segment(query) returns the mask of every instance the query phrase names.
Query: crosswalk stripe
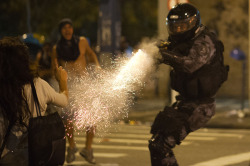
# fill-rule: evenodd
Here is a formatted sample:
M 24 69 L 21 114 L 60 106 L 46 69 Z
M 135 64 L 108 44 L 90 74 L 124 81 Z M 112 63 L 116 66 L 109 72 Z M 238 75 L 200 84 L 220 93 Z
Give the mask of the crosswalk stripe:
M 142 146 L 129 146 L 113 145 L 99 145 L 93 144 L 95 145 L 92 145 L 94 149 L 112 149 L 127 150 L 137 150 L 144 151 L 148 151 L 148 147 L 146 146 L 140 147 Z M 85 144 L 77 144 L 77 147 L 81 148 L 85 147 Z
M 93 153 L 95 157 L 106 158 L 119 158 L 129 156 L 128 151 L 137 151 L 143 153 L 149 153 L 148 145 L 148 141 L 151 137 L 150 130 L 150 126 L 134 126 L 126 124 L 124 125 L 119 125 L 106 133 L 97 133 L 95 137 L 94 136 L 94 141 L 92 145 L 93 149 L 98 151 Z M 230 133 L 226 130 L 220 129 L 222 130 L 216 130 L 204 128 L 191 133 L 185 139 L 180 146 L 186 145 L 190 145 L 196 141 L 213 141 L 220 138 L 230 137 L 235 138 L 240 138 L 244 137 L 244 135 L 250 133 L 246 131 L 244 132 L 240 132 L 236 130 L 230 130 Z M 243 153 L 235 155 L 225 156 L 218 158 L 212 160 L 206 161 L 192 165 L 193 166 L 205 166 L 218 165 L 223 166 L 240 163 L 249 160 L 250 152 L 246 152 L 248 153 Z M 85 132 L 75 133 L 75 140 L 78 148 L 85 148 L 86 134 Z M 69 165 L 83 165 L 88 163 L 83 161 L 75 161 Z M 121 153 L 101 153 L 101 151 L 107 151 L 114 152 L 111 150 L 115 150 Z M 77 152 L 78 159 L 80 160 L 82 159 Z M 116 163 L 113 164 L 116 165 Z
M 197 130 L 196 133 L 204 132 L 211 133 L 227 134 L 250 134 L 250 131 L 246 129 L 229 129 L 231 130 L 225 129 L 217 129 L 207 128 L 204 128 Z
M 137 130 L 132 128 L 130 129 L 124 129 L 116 131 L 114 130 L 115 131 L 110 131 L 110 133 L 127 133 L 142 134 L 150 134 L 150 130 L 145 131 L 141 130 Z
M 237 134 L 223 133 L 213 133 L 211 132 L 207 133 L 203 133 L 199 132 L 199 133 L 194 132 L 189 134 L 192 136 L 198 136 L 196 135 L 201 136 L 209 136 L 224 137 L 235 137 L 240 138 L 244 136 L 241 134 Z
M 212 136 L 225 137 L 235 137 L 239 138 L 243 136 L 242 134 L 225 133 L 219 133 L 211 132 L 195 131 L 196 132 L 191 132 L 190 135 L 208 136 Z M 151 130 L 145 131 L 141 130 L 129 129 L 121 129 L 123 130 L 113 131 L 109 132 L 112 133 L 129 133 L 134 134 L 132 133 L 137 134 L 147 134 L 152 135 L 148 132 Z
M 97 144 L 94 142 L 93 146 L 92 144 L 93 148 L 98 149 L 115 149 L 130 150 L 135 150 L 148 151 L 148 147 L 147 144 L 143 146 L 136 146 L 132 145 L 134 146 L 118 145 L 103 145 Z M 185 141 L 180 144 L 183 146 L 188 145 L 192 143 L 188 141 Z M 77 147 L 80 148 L 84 148 L 85 146 L 85 144 L 79 143 L 77 143 Z M 68 143 L 65 145 L 68 146 Z
M 148 135 L 142 134 L 135 134 L 121 133 L 115 133 L 113 134 L 108 134 L 104 137 L 117 138 L 117 137 L 122 138 L 136 138 L 140 139 L 138 138 L 143 139 L 147 139 L 147 140 L 151 138 L 151 135 L 147 134 Z M 81 134 L 78 136 L 85 136 L 85 134 Z
M 104 138 L 94 138 L 94 141 L 97 142 L 108 142 L 121 143 L 125 143 L 130 144 L 128 143 L 141 144 L 148 144 L 148 141 L 147 140 L 143 140 L 127 139 L 120 139 Z M 77 141 L 86 141 L 86 138 L 82 137 L 81 138 L 77 137 L 74 139 Z
M 213 133 L 225 135 L 232 134 L 236 137 L 237 134 L 244 134 L 244 133 L 248 134 L 250 133 L 249 130 L 245 129 L 230 129 L 230 131 L 229 131 L 226 129 L 218 129 L 206 128 L 202 128 L 198 130 L 193 133 Z M 136 130 L 136 132 L 140 133 L 144 133 L 145 131 L 145 134 L 149 133 L 151 127 L 146 125 L 133 125 L 123 124 L 121 125 L 117 125 L 117 127 L 113 127 L 117 129 L 113 129 L 109 131 L 111 132 L 118 132 L 127 131 Z
M 131 138 L 144 139 L 149 140 L 151 137 L 151 135 L 147 134 L 148 135 L 142 134 L 134 134 L 120 133 L 116 133 L 114 134 L 110 134 L 105 136 L 105 138 Z M 205 136 L 207 137 L 197 136 L 187 136 L 187 138 L 185 139 L 192 140 L 200 140 L 211 141 L 216 139 L 215 137 L 211 137 Z M 85 134 L 79 134 L 79 136 L 85 136 Z
M 96 157 L 105 158 L 116 158 L 125 157 L 128 155 L 124 153 L 94 153 L 95 158 Z M 70 166 L 77 165 L 88 165 L 90 164 L 86 161 L 85 160 L 81 161 L 74 161 L 71 163 L 66 163 L 65 161 L 64 165 L 72 165 Z M 74 154 L 77 156 L 75 157 L 80 157 L 82 156 L 78 153 Z M 97 164 L 99 165 L 103 165 L 103 166 L 106 164 Z M 114 165 L 116 165 L 115 163 Z M 111 166 L 110 164 L 109 166 Z
M 124 136 L 127 138 L 136 138 L 131 134 L 136 134 L 137 136 L 137 138 L 143 138 L 147 139 L 150 137 L 151 137 L 150 131 L 150 127 L 146 126 L 138 126 L 126 125 L 122 125 L 120 128 L 118 125 L 117 129 L 113 129 L 109 131 L 107 132 L 109 133 L 103 133 L 99 135 L 107 135 L 109 136 L 115 134 L 125 134 L 130 136 Z M 225 133 L 224 134 L 225 130 L 222 132 L 214 132 L 214 130 L 210 129 L 203 128 L 196 131 L 190 133 L 190 136 L 196 136 L 205 137 L 209 136 L 218 137 L 230 137 L 241 138 L 244 136 L 243 133 L 237 132 L 236 131 L 233 133 Z M 78 132 L 80 136 L 81 135 L 85 135 L 86 134 L 82 132 Z M 115 136 L 110 136 L 113 137 L 117 137 Z M 242 132 L 244 132 L 243 130 Z
M 80 166 L 87 165 L 85 166 L 89 165 L 87 166 L 91 165 L 95 165 L 93 164 L 89 164 L 88 162 L 84 161 L 74 161 L 71 163 L 66 163 L 65 161 L 64 166 L 68 165 L 71 166 L 78 166 L 76 165 Z M 98 163 L 98 166 L 119 166 L 119 164 L 115 163 Z
M 188 136 L 184 139 L 187 140 L 193 140 L 198 141 L 196 140 L 205 141 L 211 141 L 216 140 L 216 137 L 207 137 L 193 136 Z
M 94 143 L 100 143 L 104 142 L 119 143 L 134 144 L 139 144 L 148 145 L 148 140 L 143 140 L 127 139 L 118 139 L 102 138 L 94 138 Z M 86 138 L 85 137 L 79 138 L 80 137 L 75 137 L 75 139 L 77 142 L 80 141 L 86 141 Z M 189 142 L 184 142 L 183 145 L 187 145 L 191 143 Z
M 226 156 L 222 157 L 207 161 L 199 163 L 192 165 L 193 166 L 211 166 L 215 165 L 224 166 L 236 164 L 247 161 L 249 161 L 250 152 L 245 152 L 247 153 L 241 153 L 239 154 Z
M 94 156 L 96 157 L 109 158 L 118 158 L 127 156 L 127 154 L 123 153 L 98 153 L 94 152 Z M 78 153 L 76 153 L 76 156 L 82 156 Z
M 64 164 L 65 166 L 68 165 L 72 166 L 79 165 L 81 166 L 87 164 L 88 166 L 88 162 L 86 161 L 74 161 L 70 163 L 66 163 L 66 161 Z

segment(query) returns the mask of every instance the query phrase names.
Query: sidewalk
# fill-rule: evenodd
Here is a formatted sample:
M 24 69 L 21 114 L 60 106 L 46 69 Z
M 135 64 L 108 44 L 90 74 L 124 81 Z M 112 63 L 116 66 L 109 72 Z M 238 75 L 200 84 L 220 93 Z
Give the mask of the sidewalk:
M 206 127 L 211 128 L 221 128 L 250 129 L 250 112 L 248 108 L 248 100 L 245 101 L 245 108 L 243 112 L 244 112 L 245 116 L 241 118 L 239 116 L 241 105 L 241 101 L 237 99 L 216 99 L 216 113 L 214 117 L 210 120 L 206 126 Z M 151 125 L 154 120 L 155 116 L 163 109 L 167 102 L 166 100 L 160 99 L 146 99 L 144 100 L 138 100 L 135 104 L 131 109 L 128 115 L 128 118 L 124 119 L 125 122 L 133 124 L 144 124 Z
M 207 127 L 214 128 L 225 128 L 246 129 L 250 129 L 250 113 L 248 104 L 248 100 L 245 100 L 245 109 L 242 111 L 241 112 L 241 101 L 238 99 L 216 99 L 216 113 L 215 115 L 210 121 L 207 125 Z M 244 118 L 243 116 L 242 112 L 243 112 L 244 112 Z

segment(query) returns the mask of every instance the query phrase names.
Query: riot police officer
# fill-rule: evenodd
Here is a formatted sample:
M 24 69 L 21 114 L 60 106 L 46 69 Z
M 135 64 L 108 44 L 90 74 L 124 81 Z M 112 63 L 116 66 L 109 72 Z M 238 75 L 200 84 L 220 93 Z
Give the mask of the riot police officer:
M 177 166 L 178 164 L 172 150 L 175 146 L 181 144 L 181 141 L 190 133 L 204 126 L 211 118 L 215 113 L 215 103 L 214 96 L 223 83 L 227 78 L 229 67 L 224 65 L 223 56 L 224 47 L 222 42 L 217 39 L 216 35 L 208 30 L 207 27 L 201 24 L 200 14 L 199 10 L 189 3 L 182 4 L 179 4 L 170 10 L 166 22 L 169 34 L 168 40 L 161 43 L 159 47 L 162 58 L 161 62 L 169 65 L 173 68 L 170 73 L 171 81 L 171 88 L 180 93 L 176 98 L 177 101 L 171 106 L 166 106 L 156 117 L 152 126 L 151 131 L 152 137 L 149 141 L 149 148 L 151 156 L 151 160 L 152 166 Z

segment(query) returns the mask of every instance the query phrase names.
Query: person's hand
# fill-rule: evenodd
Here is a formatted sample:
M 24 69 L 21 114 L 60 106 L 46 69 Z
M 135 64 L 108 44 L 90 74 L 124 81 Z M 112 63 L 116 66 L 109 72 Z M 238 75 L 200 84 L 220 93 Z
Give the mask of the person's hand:
M 96 73 L 97 72 L 101 72 L 102 70 L 101 66 L 99 65 L 98 64 L 95 68 Z
M 68 92 L 67 81 L 68 75 L 65 69 L 64 70 L 62 66 L 58 67 L 58 64 L 56 60 L 55 62 L 55 77 L 59 84 L 59 86 L 60 92 L 64 93 L 67 97 L 68 99 Z
M 56 60 L 55 65 L 55 77 L 58 82 L 65 81 L 67 81 L 68 75 L 65 69 L 62 68 L 64 67 L 60 66 L 58 68 L 58 64 Z

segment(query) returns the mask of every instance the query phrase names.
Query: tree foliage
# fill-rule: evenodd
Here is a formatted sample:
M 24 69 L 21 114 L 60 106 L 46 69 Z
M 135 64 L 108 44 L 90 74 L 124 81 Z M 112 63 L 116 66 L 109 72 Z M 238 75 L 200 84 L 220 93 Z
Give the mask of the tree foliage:
M 156 35 L 157 35 L 157 0 L 122 0 L 121 6 L 122 12 L 122 35 L 126 36 L 129 41 L 130 41 L 132 45 L 134 45 L 138 42 L 144 37 L 152 37 Z
M 1 0 L 0 5 L 0 38 L 1 36 L 10 35 L 17 35 L 21 33 L 26 30 L 26 24 L 27 26 L 26 17 L 26 10 L 25 1 L 18 0 L 20 1 L 14 0 Z
M 14 36 L 15 35 L 21 35 L 28 32 L 27 7 L 27 2 L 29 2 L 30 10 L 30 24 L 33 33 L 37 33 L 45 36 L 47 40 L 54 42 L 58 37 L 58 22 L 65 17 L 72 18 L 75 29 L 75 34 L 82 35 L 89 37 L 91 41 L 96 42 L 97 36 L 99 5 L 100 0 L 1 0 L 0 5 L 0 37 L 8 35 Z M 156 35 L 157 23 L 157 0 L 121 0 L 122 28 L 122 35 L 126 36 L 130 40 L 132 44 L 134 44 L 140 41 L 142 37 L 146 36 L 150 37 Z

